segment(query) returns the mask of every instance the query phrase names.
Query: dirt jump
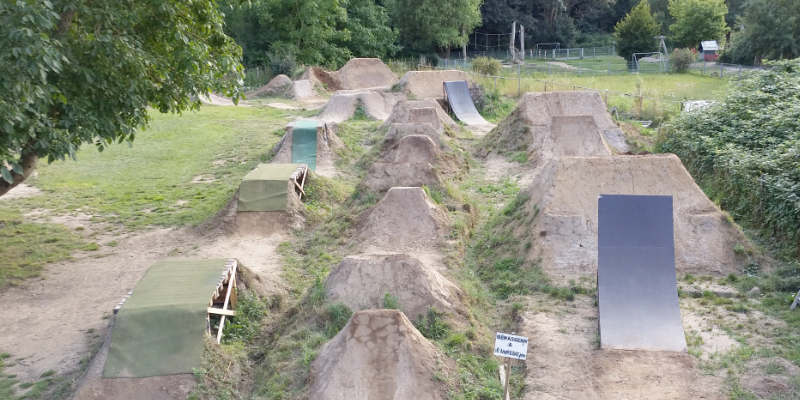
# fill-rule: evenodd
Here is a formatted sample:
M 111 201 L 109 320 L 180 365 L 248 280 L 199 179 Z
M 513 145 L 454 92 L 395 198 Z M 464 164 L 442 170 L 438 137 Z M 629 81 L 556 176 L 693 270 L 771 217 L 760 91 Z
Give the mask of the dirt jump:
M 401 97 L 399 94 L 375 90 L 359 89 L 361 90 L 341 90 L 336 92 L 330 99 L 323 109 L 320 115 L 315 118 L 327 123 L 339 123 L 347 120 L 353 117 L 359 107 L 370 118 L 376 120 L 385 121 L 389 116 L 394 106 Z
M 365 254 L 347 257 L 330 273 L 325 284 L 325 291 L 330 301 L 343 303 L 353 310 L 376 309 L 382 308 L 387 294 L 396 298 L 399 309 L 412 319 L 416 319 L 432 307 L 439 311 L 448 312 L 455 312 L 464 307 L 459 304 L 460 291 L 456 286 L 437 272 L 423 264 L 419 259 L 403 254 Z
M 279 74 L 270 80 L 266 85 L 245 94 L 247 98 L 264 97 L 280 97 L 293 98 L 293 82 L 289 77 L 283 74 Z
M 308 120 L 298 120 L 287 125 L 285 134 L 272 150 L 274 154 L 271 163 L 302 163 L 308 165 L 310 169 L 320 175 L 330 177 L 335 174 L 334 163 L 336 151 L 344 146 L 332 127 L 327 124 Z
M 380 59 L 374 58 L 353 58 L 337 71 L 327 71 L 321 68 L 316 67 L 312 67 L 306 70 L 300 79 L 310 80 L 313 85 L 320 85 L 329 91 L 368 89 L 389 89 L 399 81 L 394 74 Z
M 427 99 L 429 100 L 401 100 L 396 103 L 389 118 L 385 122 L 384 126 L 388 126 L 399 123 L 408 124 L 428 124 L 432 126 L 436 132 L 440 133 L 444 132 L 445 127 L 456 129 L 457 125 L 442 107 L 437 100 Z
M 364 181 L 365 186 L 371 190 L 381 192 L 393 187 L 420 187 L 424 185 L 438 186 L 442 183 L 437 171 L 437 165 L 440 158 L 439 146 L 428 136 L 422 135 L 409 135 L 400 139 L 393 145 L 384 151 L 380 159 L 373 163 L 368 171 Z
M 526 93 L 515 110 L 484 138 L 485 146 L 478 152 L 482 155 L 487 155 L 493 152 L 501 153 L 523 151 L 528 153 L 528 159 L 536 165 L 546 160 L 561 156 L 601 156 L 627 152 L 628 148 L 624 138 L 624 134 L 611 118 L 599 94 L 595 92 L 572 91 L 568 92 Z
M 422 188 L 418 187 L 391 187 L 376 205 L 362 214 L 358 226 L 359 232 L 356 238 L 366 252 L 417 250 L 436 247 L 445 233 L 447 222 L 447 213 L 431 202 Z
M 330 341 L 324 345 L 311 365 L 311 380 L 308 398 L 318 400 L 366 399 L 405 400 L 442 400 L 447 398 L 445 386 L 435 379 L 435 375 L 448 375 L 454 372 L 454 365 L 434 345 L 424 338 L 400 310 L 368 310 L 354 313 L 347 325 Z
M 590 157 L 566 157 L 548 162 L 534 179 L 527 192 L 530 197 L 527 206 L 530 212 L 537 214 L 532 224 L 523 227 L 523 237 L 531 237 L 532 245 L 527 259 L 539 261 L 542 268 L 559 282 L 594 276 L 597 270 L 597 198 L 602 194 L 671 195 L 674 201 L 675 260 L 677 273 L 722 276 L 741 271 L 744 261 L 733 251 L 736 246 L 752 247 L 741 232 L 705 195 L 675 155 L 649 155 L 644 156 Z
M 398 86 L 413 99 L 421 100 L 424 99 L 441 99 L 445 98 L 444 85 L 444 81 L 469 81 L 469 76 L 466 72 L 458 70 L 434 70 L 432 71 L 409 71 L 399 81 Z

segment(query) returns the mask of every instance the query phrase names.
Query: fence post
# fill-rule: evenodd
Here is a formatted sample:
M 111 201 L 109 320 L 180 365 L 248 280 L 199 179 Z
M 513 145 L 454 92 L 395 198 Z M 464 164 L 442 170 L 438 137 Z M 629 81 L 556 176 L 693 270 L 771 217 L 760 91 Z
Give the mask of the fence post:
M 584 58 L 584 48 L 580 48 L 580 59 L 583 60 Z
M 724 74 L 724 68 L 722 64 L 721 63 L 719 64 L 720 68 L 720 78 L 722 78 Z
M 518 64 L 518 97 L 521 96 L 521 64 Z

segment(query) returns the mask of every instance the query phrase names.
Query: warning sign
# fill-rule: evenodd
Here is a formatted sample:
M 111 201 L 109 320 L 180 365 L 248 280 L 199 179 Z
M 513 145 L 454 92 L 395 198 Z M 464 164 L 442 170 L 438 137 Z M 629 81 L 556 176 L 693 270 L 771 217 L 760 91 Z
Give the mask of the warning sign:
M 511 358 L 521 360 L 525 360 L 526 358 L 528 343 L 528 338 L 509 334 L 501 333 L 496 333 L 496 338 L 494 351 L 494 355 L 502 357 Z

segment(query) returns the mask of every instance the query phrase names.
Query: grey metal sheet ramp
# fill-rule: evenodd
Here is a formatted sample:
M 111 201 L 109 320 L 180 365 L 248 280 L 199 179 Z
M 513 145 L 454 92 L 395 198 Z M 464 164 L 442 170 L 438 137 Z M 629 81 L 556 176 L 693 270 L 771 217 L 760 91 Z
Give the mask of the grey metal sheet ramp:
M 446 96 L 452 110 L 458 119 L 468 125 L 490 125 L 478 112 L 472 100 L 466 81 L 444 81 L 443 83 Z
M 686 351 L 686 344 L 679 307 L 674 259 L 673 214 L 672 196 L 602 195 L 598 198 L 598 298 L 601 347 L 607 349 Z

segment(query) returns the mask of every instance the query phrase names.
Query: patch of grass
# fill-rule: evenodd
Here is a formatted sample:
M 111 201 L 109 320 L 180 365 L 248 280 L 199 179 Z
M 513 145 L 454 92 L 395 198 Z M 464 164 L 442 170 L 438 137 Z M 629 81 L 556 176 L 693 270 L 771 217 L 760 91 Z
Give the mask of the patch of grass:
M 429 308 L 425 314 L 419 316 L 414 322 L 415 327 L 419 330 L 422 335 L 431 340 L 438 340 L 443 339 L 448 336 L 451 330 L 450 325 L 446 322 L 444 313 L 433 308 Z
M 238 293 L 238 298 L 235 317 L 226 319 L 226 324 L 224 329 L 223 342 L 227 344 L 237 343 L 246 343 L 252 340 L 260 331 L 261 325 L 263 320 L 267 314 L 268 307 L 266 302 L 255 295 L 246 290 L 240 290 Z
M 526 163 L 528 160 L 528 156 L 527 152 L 523 151 L 518 151 L 510 154 L 508 158 L 512 161 L 522 164 Z
M 14 203 L 26 209 L 42 208 L 63 212 L 83 209 L 105 221 L 113 222 L 136 228 L 152 225 L 174 226 L 199 224 L 215 214 L 231 197 L 243 176 L 252 169 L 280 138 L 263 133 L 282 127 L 288 122 L 288 115 L 281 111 L 269 108 L 204 106 L 198 111 L 176 115 L 151 112 L 152 120 L 150 127 L 139 132 L 133 144 L 117 144 L 99 152 L 91 146 L 84 146 L 77 154 L 77 161 L 57 161 L 50 164 L 40 163 L 37 176 L 29 182 L 44 191 L 44 195 L 19 200 Z
M 347 172 L 355 169 L 354 178 L 359 178 L 374 160 L 377 155 L 376 146 L 381 140 L 379 129 L 381 122 L 372 120 L 358 120 L 352 119 L 342 123 L 337 126 L 336 134 L 342 141 L 344 146 L 336 151 L 337 158 L 335 162 L 338 170 L 342 172 Z
M 387 292 L 384 297 L 383 302 L 383 308 L 386 309 L 400 309 L 399 305 L 398 298 L 395 296 Z
M 43 268 L 46 264 L 68 259 L 73 252 L 82 249 L 91 251 L 90 244 L 86 244 L 82 238 L 65 227 L 57 224 L 26 222 L 23 216 L 16 212 L 0 207 L 0 264 L 0 288 L 19 283 L 24 279 L 39 276 Z

